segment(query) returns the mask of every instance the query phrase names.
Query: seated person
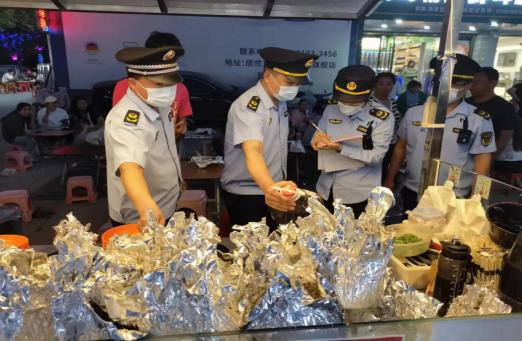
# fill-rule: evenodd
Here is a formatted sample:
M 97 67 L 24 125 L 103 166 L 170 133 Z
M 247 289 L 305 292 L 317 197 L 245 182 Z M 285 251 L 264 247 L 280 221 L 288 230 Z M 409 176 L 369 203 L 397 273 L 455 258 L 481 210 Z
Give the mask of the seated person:
M 56 97 L 52 96 L 48 96 L 44 101 L 44 108 L 38 111 L 37 116 L 37 122 L 40 127 L 45 130 L 60 129 L 65 128 L 69 126 L 69 116 L 65 110 L 58 108 L 57 101 Z
M 32 155 L 34 162 L 38 159 L 39 154 L 37 145 L 34 139 L 26 134 L 27 130 L 31 127 L 31 122 L 32 108 L 30 104 L 21 102 L 17 105 L 16 109 L 2 119 L 2 133 L 6 142 L 10 143 L 10 144 L 23 146 L 26 151 Z
M 16 81 L 16 79 L 15 74 L 13 69 L 9 69 L 5 74 L 3 74 L 1 81 L 3 83 L 11 83 Z
M 101 129 L 102 131 L 101 135 L 103 135 L 104 118 L 101 116 L 96 117 L 91 113 L 91 109 L 89 104 L 87 98 L 83 97 L 78 97 L 74 100 L 70 110 L 72 124 L 76 132 L 75 136 L 76 135 L 74 143 L 79 144 L 89 141 L 86 139 L 88 135 Z
M 306 99 L 300 99 L 297 107 L 291 113 L 290 120 L 292 125 L 299 134 L 301 136 L 305 132 L 310 120 L 309 113 L 308 104 Z

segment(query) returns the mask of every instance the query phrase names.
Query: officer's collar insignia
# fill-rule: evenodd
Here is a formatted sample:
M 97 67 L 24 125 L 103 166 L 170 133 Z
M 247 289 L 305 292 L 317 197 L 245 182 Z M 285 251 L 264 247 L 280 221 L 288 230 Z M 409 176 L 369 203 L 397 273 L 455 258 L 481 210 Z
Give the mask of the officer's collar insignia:
M 488 146 L 491 144 L 493 135 L 493 132 L 483 132 L 481 135 L 481 144 L 484 146 Z
M 367 127 L 359 125 L 357 128 L 357 131 L 364 133 L 367 133 L 368 129 Z
M 355 90 L 356 88 L 357 90 L 357 85 L 356 83 L 352 81 L 353 82 L 349 82 L 347 85 L 347 89 L 351 91 Z
M 260 97 L 256 96 L 253 96 L 250 100 L 247 105 L 247 109 L 248 108 L 254 111 L 257 111 L 259 105 L 261 101 Z
M 476 109 L 474 112 L 476 114 L 484 118 L 485 119 L 489 120 L 491 118 L 489 113 L 483 110 Z
M 370 113 L 370 115 L 374 116 L 382 120 L 385 120 L 389 115 L 389 113 L 385 111 L 377 109 L 371 109 L 369 113 Z
M 413 121 L 412 124 L 414 126 L 421 126 L 422 124 L 422 122 L 420 121 Z
M 453 127 L 453 132 L 458 134 L 463 130 L 460 128 L 455 127 L 454 129 Z
M 140 116 L 140 112 L 133 110 L 128 110 L 124 118 L 124 123 L 128 123 L 127 124 L 136 126 L 138 123 Z
M 289 111 L 288 110 L 284 113 L 284 117 L 288 117 L 289 115 Z
M 312 59 L 308 60 L 305 64 L 305 67 L 309 68 L 313 65 L 314 59 Z
M 328 99 L 328 104 L 337 104 L 337 100 L 332 99 Z
M 338 124 L 342 123 L 342 120 L 338 119 L 329 119 L 329 123 L 332 124 Z
M 168 61 L 173 60 L 176 54 L 174 50 L 169 50 L 162 58 L 163 61 Z

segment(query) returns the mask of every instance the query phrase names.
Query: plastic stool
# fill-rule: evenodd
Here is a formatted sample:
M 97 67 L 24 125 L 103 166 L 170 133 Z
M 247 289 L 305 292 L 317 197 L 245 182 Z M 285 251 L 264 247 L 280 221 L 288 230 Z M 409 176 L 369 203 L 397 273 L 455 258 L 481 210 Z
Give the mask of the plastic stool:
M 521 184 L 522 177 L 522 173 L 513 173 L 511 176 L 510 183 L 512 186 L 519 187 L 519 188 L 522 187 Z
M 20 145 L 13 144 L 10 144 L 9 146 L 8 144 L 7 151 L 24 151 L 24 147 Z
M 198 216 L 206 216 L 206 212 L 207 196 L 205 190 L 187 190 L 182 192 L 178 201 L 177 205 L 177 209 L 184 208 L 189 208 L 195 211 Z
M 6 168 L 15 168 L 20 172 L 24 172 L 28 169 L 32 167 L 32 159 L 29 153 L 25 151 L 16 150 L 7 151 L 4 155 L 4 164 Z
M 96 198 L 97 196 L 94 190 L 94 182 L 92 176 L 74 176 L 76 177 L 71 177 L 67 179 L 67 184 L 66 188 L 67 192 L 66 201 L 67 204 L 71 204 L 78 201 L 89 201 L 91 204 L 96 202 Z M 78 197 L 73 195 L 73 188 L 83 188 L 87 190 L 87 195 Z
M 0 192 L 0 204 L 15 204 L 21 208 L 22 212 L 22 220 L 25 222 L 30 222 L 32 219 L 33 208 L 30 199 L 28 190 L 9 190 Z

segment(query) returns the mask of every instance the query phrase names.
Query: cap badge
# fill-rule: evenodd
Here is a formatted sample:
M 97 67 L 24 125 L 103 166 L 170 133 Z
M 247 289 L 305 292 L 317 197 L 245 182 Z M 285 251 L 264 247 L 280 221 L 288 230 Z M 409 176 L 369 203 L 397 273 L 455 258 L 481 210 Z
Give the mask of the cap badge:
M 174 50 L 169 50 L 162 58 L 163 61 L 169 61 L 174 59 L 175 55 L 176 55 Z
M 313 65 L 314 59 L 312 59 L 308 60 L 305 64 L 305 67 L 309 68 Z
M 351 91 L 355 90 L 357 88 L 357 84 L 354 82 L 349 82 L 347 85 L 347 89 Z

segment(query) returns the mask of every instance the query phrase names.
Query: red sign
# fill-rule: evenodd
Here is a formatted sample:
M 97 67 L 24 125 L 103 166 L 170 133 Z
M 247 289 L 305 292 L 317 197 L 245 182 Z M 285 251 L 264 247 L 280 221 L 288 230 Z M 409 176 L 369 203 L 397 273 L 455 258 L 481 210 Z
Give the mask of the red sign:
M 47 11 L 43 9 L 38 9 L 37 12 L 37 21 L 38 27 L 44 31 L 48 31 L 49 30 L 48 25 L 48 20 Z

